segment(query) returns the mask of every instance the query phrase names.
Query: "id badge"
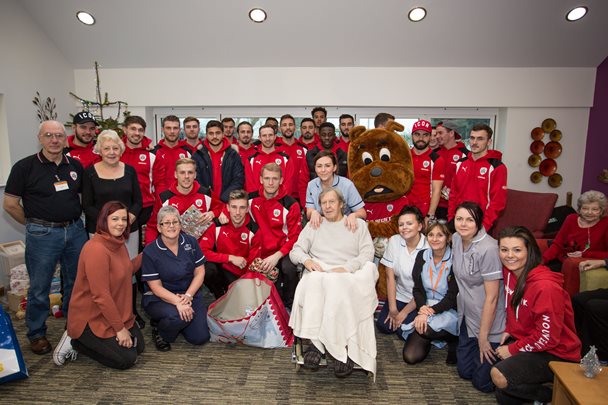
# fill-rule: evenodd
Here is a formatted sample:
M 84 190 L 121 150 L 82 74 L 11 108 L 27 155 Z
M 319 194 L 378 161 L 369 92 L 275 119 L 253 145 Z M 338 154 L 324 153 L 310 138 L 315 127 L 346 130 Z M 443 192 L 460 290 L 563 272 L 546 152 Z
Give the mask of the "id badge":
M 65 191 L 65 190 L 69 190 L 69 186 L 67 181 L 58 181 L 60 182 L 55 182 L 54 185 L 56 192 Z

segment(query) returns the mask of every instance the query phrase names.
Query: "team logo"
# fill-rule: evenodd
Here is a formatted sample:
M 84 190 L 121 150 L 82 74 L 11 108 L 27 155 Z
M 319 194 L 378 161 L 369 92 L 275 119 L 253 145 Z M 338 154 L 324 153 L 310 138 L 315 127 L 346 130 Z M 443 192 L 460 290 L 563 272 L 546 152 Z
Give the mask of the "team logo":
M 423 167 L 425 168 L 429 167 L 430 163 L 429 161 L 424 161 L 423 163 Z
M 76 172 L 75 171 L 71 171 L 70 173 L 70 177 L 75 181 L 77 180 L 78 176 Z
M 391 204 L 389 204 L 387 205 L 387 209 L 389 212 L 393 212 L 392 211 L 394 208 L 395 207 Z
M 247 238 L 247 233 L 242 233 L 241 236 L 241 238 L 244 242 Z
M 144 161 L 146 160 L 146 154 L 140 154 L 139 159 L 139 160 L 143 162 Z
M 196 201 L 195 199 L 195 203 L 197 207 L 201 207 L 202 205 L 202 201 L 201 199 L 197 199 Z
M 480 170 L 480 175 L 485 175 L 487 172 L 487 168 L 483 167 Z
M 182 159 L 186 157 L 185 154 L 181 153 L 179 155 L 180 160 L 181 159 Z
M 459 156 L 457 155 L 453 155 L 452 159 L 453 159 L 454 162 L 457 162 L 459 160 Z
M 273 212 L 274 216 L 277 217 L 280 215 L 280 211 L 279 209 L 275 209 Z
M 302 155 L 302 150 L 297 149 L 299 150 L 296 151 L 298 155 Z
M 278 159 L 275 159 L 275 163 L 278 165 L 281 165 L 282 160 L 280 158 L 276 158 Z

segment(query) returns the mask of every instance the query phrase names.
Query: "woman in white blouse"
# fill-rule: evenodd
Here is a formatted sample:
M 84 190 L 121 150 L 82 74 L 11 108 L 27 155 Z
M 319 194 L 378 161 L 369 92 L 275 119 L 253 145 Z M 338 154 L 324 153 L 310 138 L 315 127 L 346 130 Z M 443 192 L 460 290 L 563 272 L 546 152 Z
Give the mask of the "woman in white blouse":
M 386 266 L 387 292 L 387 301 L 379 315 L 376 324 L 379 331 L 386 334 L 391 334 L 399 331 L 402 324 L 412 322 L 417 314 L 415 301 L 412 293 L 414 284 L 412 272 L 418 252 L 429 247 L 426 239 L 422 232 L 424 225 L 424 217 L 418 208 L 414 206 L 406 206 L 400 212 L 398 218 L 399 234 L 395 235 L 390 238 L 385 252 L 380 262 Z

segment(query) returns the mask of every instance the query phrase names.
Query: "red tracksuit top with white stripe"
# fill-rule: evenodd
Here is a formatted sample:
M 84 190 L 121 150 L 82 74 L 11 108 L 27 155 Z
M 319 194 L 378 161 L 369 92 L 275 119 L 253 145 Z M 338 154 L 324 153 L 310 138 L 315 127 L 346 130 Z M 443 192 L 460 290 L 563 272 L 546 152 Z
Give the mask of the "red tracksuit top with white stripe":
M 260 257 L 261 241 L 261 236 L 258 225 L 247 215 L 243 224 L 237 228 L 230 221 L 222 226 L 216 218 L 209 229 L 204 233 L 199 242 L 202 251 L 209 262 L 222 264 L 223 268 L 229 271 L 239 277 L 245 273 L 248 267 L 255 258 Z M 245 268 L 241 269 L 229 262 L 229 255 L 244 257 L 247 261 L 248 266 Z
M 483 226 L 488 232 L 505 207 L 507 191 L 507 167 L 501 162 L 502 153 L 491 149 L 487 154 L 477 160 L 473 160 L 471 152 L 458 162 L 456 172 L 452 182 L 449 200 L 448 219 L 454 218 L 456 207 L 464 201 L 470 201 L 478 203 L 484 212 Z
M 280 186 L 279 191 L 275 197 L 268 199 L 264 196 L 262 186 L 258 191 L 249 194 L 250 200 L 250 214 L 260 229 L 262 241 L 261 252 L 261 258 L 265 258 L 279 251 L 285 256 L 290 252 L 298 237 L 302 229 L 301 224 L 301 214 L 300 207 L 296 200 L 287 194 L 283 186 Z
M 506 330 L 516 341 L 508 345 L 509 352 L 514 356 L 519 352 L 548 352 L 562 359 L 575 362 L 580 362 L 581 343 L 576 333 L 573 310 L 569 294 L 563 288 L 563 274 L 552 271 L 544 265 L 539 265 L 528 273 L 522 298 L 516 310 L 510 305 L 517 282 L 516 275 L 503 267 L 506 313 Z
M 142 196 L 142 207 L 148 207 L 153 206 L 155 198 L 153 193 L 155 184 L 153 182 L 153 168 L 156 158 L 154 152 L 147 149 L 152 141 L 148 137 L 143 137 L 140 147 L 135 148 L 131 148 L 128 146 L 126 137 L 123 137 L 123 141 L 125 145 L 125 150 L 120 160 L 134 168 L 137 174 L 139 184 Z
M 154 184 L 159 186 L 155 190 L 156 195 L 158 195 L 164 191 L 169 189 L 175 180 L 175 164 L 179 159 L 191 157 L 188 146 L 186 146 L 186 142 L 182 140 L 178 142 L 176 146 L 172 147 L 167 146 L 163 138 L 154 149 L 156 156 L 156 160 L 153 169 L 153 178 Z
M 445 169 L 445 175 L 443 187 L 451 188 L 452 180 L 454 176 L 458 162 L 463 158 L 466 157 L 469 152 L 464 143 L 462 142 L 457 142 L 455 146 L 449 149 L 441 147 L 436 150 L 439 155 L 444 159 Z M 448 208 L 448 201 L 441 196 L 438 207 Z
M 223 205 L 219 200 L 212 199 L 210 189 L 201 185 L 195 181 L 191 190 L 188 194 L 181 194 L 177 189 L 177 181 L 175 181 L 171 188 L 160 193 L 159 200 L 155 203 L 152 215 L 146 227 L 145 240 L 146 245 L 152 242 L 158 237 L 159 233 L 157 229 L 157 216 L 161 207 L 170 205 L 176 208 L 181 216 L 190 206 L 195 205 L 202 213 L 213 211 L 216 218 L 221 212 Z
M 281 167 L 282 171 L 282 176 L 288 194 L 291 194 L 292 188 L 292 183 L 287 179 L 292 179 L 295 174 L 293 165 L 288 154 L 282 151 L 279 146 L 275 146 L 275 150 L 269 153 L 263 152 L 261 146 L 258 151 L 249 158 L 249 164 L 245 166 L 245 170 L 246 190 L 249 192 L 256 192 L 260 187 L 260 180 L 261 170 L 263 166 L 269 163 L 275 163 Z
M 79 161 L 83 167 L 85 169 L 97 162 L 101 161 L 101 156 L 94 152 L 94 142 L 92 142 L 88 145 L 83 147 L 78 145 L 74 144 L 75 135 L 72 135 L 67 138 L 68 146 L 64 150 L 65 154 Z

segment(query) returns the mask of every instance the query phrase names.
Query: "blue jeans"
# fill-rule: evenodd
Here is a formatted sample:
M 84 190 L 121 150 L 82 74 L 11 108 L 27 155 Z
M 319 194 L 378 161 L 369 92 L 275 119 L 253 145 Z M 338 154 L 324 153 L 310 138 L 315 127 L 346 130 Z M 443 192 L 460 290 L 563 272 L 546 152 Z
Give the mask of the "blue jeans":
M 28 330 L 27 336 L 30 341 L 46 335 L 46 327 L 45 322 L 50 310 L 49 292 L 51 283 L 57 262 L 61 264 L 61 271 L 63 298 L 62 311 L 67 318 L 69 301 L 77 273 L 78 262 L 81 249 L 88 238 L 81 219 L 64 228 L 53 228 L 31 223 L 26 224 L 26 238 L 25 261 L 30 280 L 30 287 L 28 291 L 26 314 L 26 323 Z

